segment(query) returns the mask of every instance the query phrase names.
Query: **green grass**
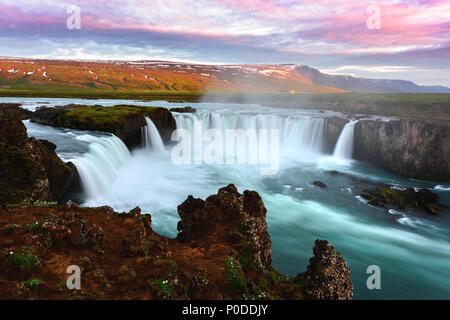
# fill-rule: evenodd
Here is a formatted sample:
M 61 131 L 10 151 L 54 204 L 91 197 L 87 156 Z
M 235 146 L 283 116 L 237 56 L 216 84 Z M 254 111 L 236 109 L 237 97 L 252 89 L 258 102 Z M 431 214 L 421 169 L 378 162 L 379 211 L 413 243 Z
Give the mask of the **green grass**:
M 151 116 L 151 114 L 157 107 L 145 107 L 121 105 L 119 106 L 110 107 L 92 106 L 86 106 L 70 109 L 67 110 L 64 115 L 64 121 L 68 121 L 71 123 L 84 123 L 95 128 L 106 128 L 108 127 L 113 128 L 117 125 L 122 125 L 127 118 L 134 115 L 140 115 Z
M 37 220 L 27 226 L 29 230 L 33 233 L 36 233 L 40 231 L 41 225 L 41 221 L 39 220 Z
M 267 96 L 267 101 L 276 105 L 297 108 L 327 110 L 331 110 L 351 114 L 368 114 L 386 116 L 391 116 L 413 118 L 428 120 L 450 121 L 450 94 L 411 94 L 397 93 L 375 94 L 349 93 L 343 94 L 300 94 L 293 97 L 278 97 L 277 102 Z
M 172 101 L 184 101 L 195 102 L 200 100 L 202 93 L 190 92 L 168 92 L 154 91 L 150 92 L 126 91 L 114 91 L 98 89 L 86 89 L 74 88 L 63 86 L 59 88 L 41 85 L 36 85 L 36 87 L 19 89 L 0 89 L 0 97 L 29 97 L 52 98 L 64 98 L 97 99 L 135 99 L 149 101 L 158 100 L 162 99 Z
M 268 93 L 256 94 L 222 93 L 205 94 L 200 92 L 188 92 L 144 91 L 146 92 L 96 89 L 92 89 L 53 85 L 24 84 L 15 86 L 15 89 L 0 89 L 0 97 L 39 97 L 99 99 L 127 99 L 148 101 L 163 100 L 174 102 L 191 102 L 208 101 L 240 103 L 259 103 L 265 105 L 277 107 L 325 110 L 332 110 L 345 113 L 361 113 L 387 116 L 410 117 L 427 120 L 450 121 L 450 94 L 444 93 L 440 94 L 424 93 L 411 94 L 405 93 L 355 93 L 333 94 L 272 94 Z M 366 106 L 362 108 L 358 108 L 362 105 Z M 441 111 L 436 111 L 437 107 Z
M 30 290 L 37 291 L 41 282 L 39 279 L 32 279 L 24 282 L 25 287 L 29 288 Z
M 167 280 L 158 280 L 153 283 L 155 287 L 159 290 L 163 299 L 169 299 L 173 298 L 174 293 L 173 291 L 172 284 Z
M 244 298 L 248 293 L 246 279 L 241 265 L 238 259 L 234 257 L 227 257 L 225 262 L 226 268 L 226 276 L 230 290 L 236 297 L 240 298 Z
M 20 270 L 27 273 L 31 273 L 37 269 L 39 268 L 40 264 L 38 257 L 36 257 L 33 253 L 33 249 L 31 248 L 27 248 L 23 250 L 23 253 L 15 253 L 13 252 L 10 254 L 12 258 L 12 263 Z

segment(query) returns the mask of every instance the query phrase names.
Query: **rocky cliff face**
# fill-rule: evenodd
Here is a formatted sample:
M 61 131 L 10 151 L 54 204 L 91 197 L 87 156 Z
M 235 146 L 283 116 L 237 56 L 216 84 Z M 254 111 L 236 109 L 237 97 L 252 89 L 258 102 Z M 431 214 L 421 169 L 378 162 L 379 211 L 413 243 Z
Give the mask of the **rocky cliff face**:
M 25 201 L 57 201 L 61 200 L 65 192 L 76 178 L 77 174 L 75 167 L 71 164 L 65 164 L 57 156 L 55 152 L 56 146 L 50 142 L 33 138 L 28 138 L 25 127 L 21 121 L 16 119 L 6 119 L 0 117 L 0 201 L 1 205 L 16 204 Z
M 410 178 L 445 181 L 450 181 L 450 126 L 447 124 L 435 124 L 419 120 L 407 119 L 387 121 L 362 120 L 355 125 L 354 158 L 356 159 L 370 162 L 376 165 Z
M 18 119 L 23 120 L 30 119 L 32 112 L 28 110 L 21 108 L 21 104 L 15 103 L 0 103 L 0 117 L 2 117 L 12 119 Z
M 130 149 L 142 144 L 142 140 L 141 128 L 146 126 L 145 116 L 149 117 L 158 129 L 164 141 L 169 142 L 172 131 L 176 128 L 175 120 L 170 112 L 164 108 L 131 106 L 121 105 L 113 107 L 72 105 L 58 106 L 54 108 L 48 108 L 44 107 L 36 110 L 31 117 L 32 122 L 58 127 L 72 128 L 72 129 L 96 131 L 112 133 L 122 140 Z
M 331 117 L 326 119 L 324 130 L 324 140 L 325 138 L 324 147 L 325 148 L 324 152 L 332 154 L 336 145 L 338 139 L 346 123 L 350 120 L 338 117 Z
M 274 270 L 271 265 L 271 242 L 267 231 L 266 210 L 260 197 L 256 192 L 246 191 L 242 194 L 231 184 L 204 200 L 190 197 L 177 208 L 181 219 L 179 226 L 180 233 L 176 239 L 170 239 L 156 233 L 151 227 L 151 216 L 136 208 L 127 213 L 118 213 L 109 207 L 81 208 L 70 202 L 65 206 L 53 207 L 14 207 L 6 214 L 0 208 L 0 243 L 4 244 L 0 251 L 0 298 L 9 299 L 251 299 L 352 299 L 352 288 L 350 272 L 342 258 L 327 241 L 317 241 L 311 264 L 307 271 L 292 279 Z M 82 272 L 82 290 L 69 290 L 63 285 L 68 277 L 66 270 L 69 265 L 78 265 Z M 35 279 L 33 287 L 28 279 Z

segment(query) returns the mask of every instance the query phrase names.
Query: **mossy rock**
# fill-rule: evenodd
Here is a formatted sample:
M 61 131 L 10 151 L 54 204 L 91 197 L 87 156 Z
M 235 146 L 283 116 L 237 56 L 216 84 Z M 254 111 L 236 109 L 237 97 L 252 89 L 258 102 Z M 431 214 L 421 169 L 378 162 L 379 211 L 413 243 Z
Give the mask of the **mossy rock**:
M 98 105 L 91 106 L 81 105 L 68 105 L 51 108 L 40 108 L 34 112 L 31 121 L 56 127 L 62 127 L 80 130 L 85 130 L 111 133 L 117 136 L 130 148 L 135 146 L 141 143 L 141 128 L 146 125 L 145 117 L 149 117 L 158 129 L 164 141 L 169 141 L 171 134 L 176 128 L 175 120 L 172 115 L 167 109 L 159 107 L 143 106 L 119 105 L 111 107 L 106 107 Z
M 404 209 L 408 207 L 413 208 L 421 209 L 430 214 L 434 215 L 438 213 L 438 207 L 434 203 L 438 202 L 439 196 L 428 189 L 421 189 L 417 191 L 413 188 L 408 188 L 404 190 L 398 190 L 387 187 L 383 187 L 372 190 L 363 190 L 361 197 L 364 199 L 368 200 L 368 204 L 379 207 L 389 206 L 393 206 L 399 209 Z
M 241 299 L 245 297 L 248 292 L 247 288 L 247 284 L 243 270 L 239 260 L 235 257 L 228 257 L 225 262 L 226 270 L 226 276 L 231 293 L 237 298 Z

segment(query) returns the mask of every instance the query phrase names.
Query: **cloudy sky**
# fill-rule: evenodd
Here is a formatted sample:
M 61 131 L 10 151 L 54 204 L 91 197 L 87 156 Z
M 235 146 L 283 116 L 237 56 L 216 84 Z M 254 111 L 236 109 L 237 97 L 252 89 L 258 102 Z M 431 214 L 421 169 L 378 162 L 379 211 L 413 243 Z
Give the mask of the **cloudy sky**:
M 362 77 L 411 80 L 419 84 L 450 86 L 450 0 L 425 1 L 421 0 L 180 0 L 0 0 L 0 56 L 64 59 L 88 59 L 165 60 L 228 64 L 233 63 L 292 63 L 308 65 L 332 74 L 349 74 Z M 80 29 L 67 28 L 67 24 L 76 27 L 76 11 L 73 6 L 77 6 L 80 10 L 81 22 Z

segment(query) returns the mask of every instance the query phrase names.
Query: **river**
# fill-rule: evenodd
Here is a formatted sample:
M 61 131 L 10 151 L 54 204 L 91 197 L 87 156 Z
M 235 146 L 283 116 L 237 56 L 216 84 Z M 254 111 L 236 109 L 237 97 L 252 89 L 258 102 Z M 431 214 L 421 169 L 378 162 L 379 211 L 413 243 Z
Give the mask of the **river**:
M 115 210 L 127 211 L 137 206 L 152 216 L 153 227 L 157 232 L 172 237 L 177 236 L 176 226 L 179 219 L 175 208 L 189 195 L 204 198 L 217 192 L 219 187 L 232 183 L 242 192 L 247 189 L 254 190 L 260 194 L 268 210 L 267 222 L 273 245 L 273 264 L 276 269 L 291 276 L 305 270 L 316 238 L 327 239 L 348 262 L 355 287 L 354 299 L 450 299 L 450 212 L 444 211 L 435 217 L 419 212 L 388 210 L 369 206 L 359 197 L 360 191 L 385 183 L 401 188 L 408 187 L 427 187 L 439 194 L 441 203 L 450 205 L 450 183 L 444 184 L 408 179 L 351 158 L 354 122 L 350 122 L 343 131 L 333 154 L 323 153 L 323 129 L 326 118 L 337 113 L 264 107 L 248 104 L 186 103 L 169 103 L 165 101 L 144 102 L 128 100 L 96 100 L 29 98 L 0 98 L 0 102 L 21 102 L 25 108 L 33 110 L 38 106 L 64 105 L 74 103 L 110 106 L 120 104 L 150 105 L 170 108 L 189 105 L 199 110 L 194 114 L 175 114 L 177 127 L 195 135 L 195 123 L 203 124 L 203 129 L 215 129 L 224 134 L 230 129 L 279 129 L 279 161 L 276 174 L 261 175 L 261 165 L 232 163 L 210 164 L 199 162 L 177 164 L 173 162 L 172 146 L 161 146 L 159 134 L 150 122 L 143 130 L 144 145 L 131 153 L 120 140 L 112 135 L 44 126 L 24 121 L 29 135 L 54 142 L 57 146 L 57 153 L 66 161 L 73 161 L 81 174 L 84 191 L 80 198 L 85 206 L 111 205 Z M 367 269 L 371 265 L 378 265 L 381 271 L 381 290 L 369 290 L 366 285 Z M 322 189 L 311 184 L 318 179 L 329 187 Z M 207 143 L 195 151 L 197 140 L 193 140 L 193 153 L 205 150 Z M 341 174 L 329 174 L 331 170 L 338 170 Z

